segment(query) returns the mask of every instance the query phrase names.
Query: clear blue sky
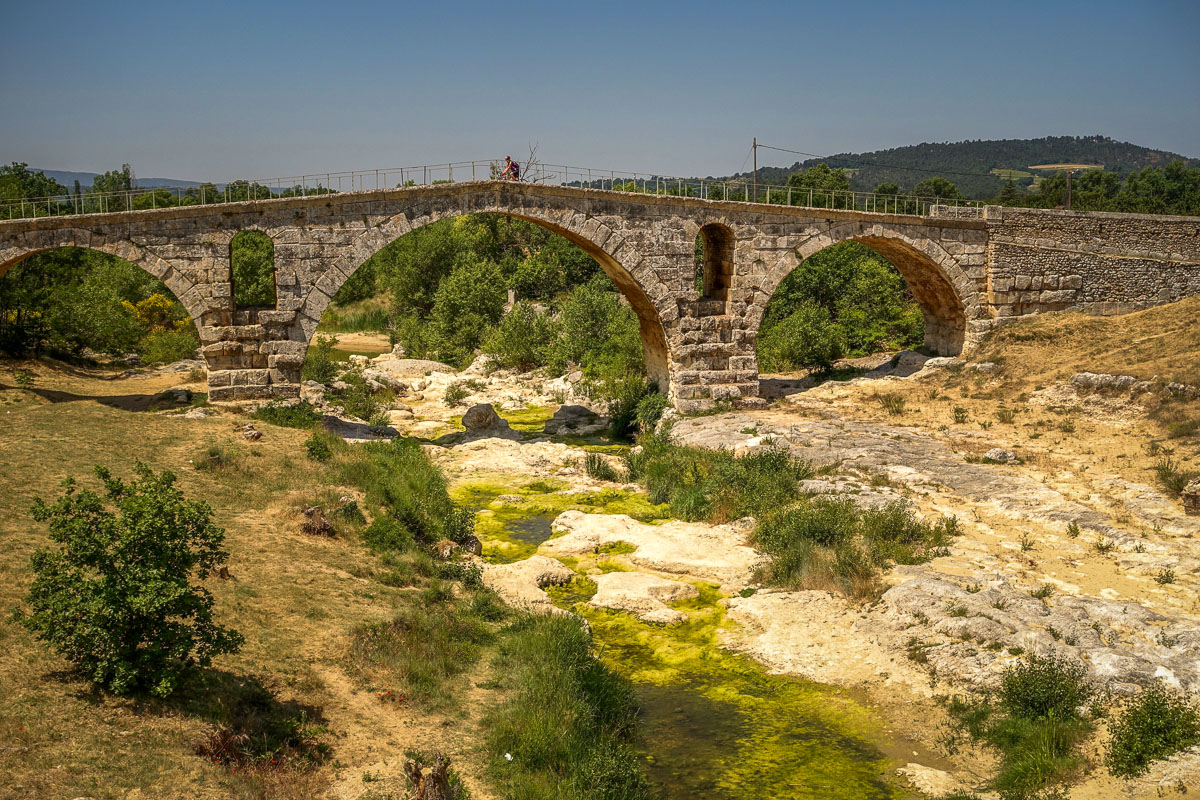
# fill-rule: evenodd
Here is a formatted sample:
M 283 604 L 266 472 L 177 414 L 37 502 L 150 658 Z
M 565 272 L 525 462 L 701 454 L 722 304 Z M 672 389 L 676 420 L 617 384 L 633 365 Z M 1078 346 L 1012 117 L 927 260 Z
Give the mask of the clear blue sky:
M 1200 3 L 1190 0 L 1059 2 L 637 2 L 504 4 L 468 2 L 239 2 L 179 0 L 96 2 L 0 0 L 6 43 L 0 54 L 1 161 L 23 160 L 38 168 L 102 171 L 129 161 L 140 175 L 218 180 L 415 164 L 523 153 L 530 142 L 539 142 L 542 161 L 673 174 L 726 174 L 743 168 L 752 135 L 767 143 L 815 153 L 868 150 L 930 141 L 1098 134 L 1200 157 Z M 759 163 L 792 163 L 786 155 L 763 156 Z

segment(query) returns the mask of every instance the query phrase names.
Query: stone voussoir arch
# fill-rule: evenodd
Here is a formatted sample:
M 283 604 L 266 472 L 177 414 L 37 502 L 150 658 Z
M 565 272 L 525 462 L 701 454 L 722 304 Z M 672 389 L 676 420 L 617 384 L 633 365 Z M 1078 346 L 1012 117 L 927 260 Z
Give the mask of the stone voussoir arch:
M 27 258 L 42 252 L 69 247 L 88 249 L 114 256 L 126 261 L 162 282 L 183 305 L 198 333 L 202 333 L 202 325 L 210 300 L 203 295 L 197 285 L 172 266 L 169 261 L 155 253 L 150 246 L 138 244 L 126 235 L 112 236 L 98 236 L 86 230 L 75 228 L 37 231 L 25 237 L 26 241 L 16 241 L 0 250 L 0 277 Z
M 822 225 L 765 268 L 759 288 L 746 312 L 755 328 L 759 325 L 768 303 L 784 279 L 810 257 L 830 247 L 852 241 L 864 245 L 888 259 L 903 277 L 925 317 L 925 345 L 942 355 L 957 355 L 970 344 L 968 322 L 985 315 L 981 305 L 981 292 L 967 270 L 956 257 L 919 227 L 912 231 L 904 229 L 911 226 L 865 225 L 855 222 Z
M 666 386 L 670 384 L 671 360 L 667 342 L 671 326 L 678 319 L 678 306 L 669 302 L 671 292 L 641 253 L 641 248 L 625 233 L 614 229 L 603 220 L 575 209 L 528 202 L 520 203 L 509 197 L 475 195 L 455 198 L 450 202 L 435 202 L 418 211 L 410 207 L 389 215 L 376 225 L 367 227 L 343 252 L 334 259 L 301 300 L 291 336 L 294 341 L 311 342 L 321 317 L 342 285 L 371 257 L 399 238 L 436 222 L 473 214 L 494 213 L 534 223 L 570 241 L 596 260 L 628 301 L 638 317 L 649 376 Z

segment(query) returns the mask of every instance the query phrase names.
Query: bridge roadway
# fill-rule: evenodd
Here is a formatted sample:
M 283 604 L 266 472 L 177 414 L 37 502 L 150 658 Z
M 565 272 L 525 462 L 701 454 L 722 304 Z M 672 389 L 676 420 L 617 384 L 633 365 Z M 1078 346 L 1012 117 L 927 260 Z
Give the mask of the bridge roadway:
M 904 277 L 925 317 L 925 345 L 932 352 L 949 356 L 968 350 L 994 325 L 1025 315 L 1068 309 L 1104 314 L 1122 313 L 1200 293 L 1200 218 L 1015 209 L 938 207 L 928 216 L 817 209 L 502 181 L 481 181 L 151 210 L 0 221 L 0 274 L 33 253 L 63 246 L 87 247 L 125 258 L 166 283 L 197 324 L 213 401 L 298 396 L 302 360 L 321 316 L 340 286 L 375 252 L 402 235 L 435 221 L 472 213 L 498 213 L 534 222 L 567 238 L 595 258 L 631 304 L 639 319 L 648 371 L 682 411 L 759 395 L 756 337 L 768 301 L 784 277 L 810 255 L 840 242 L 857 241 L 888 257 Z M 277 302 L 271 308 L 244 308 L 235 305 L 229 243 L 242 230 L 263 231 L 273 242 Z M 694 253 L 697 236 L 704 245 L 703 277 L 698 291 Z

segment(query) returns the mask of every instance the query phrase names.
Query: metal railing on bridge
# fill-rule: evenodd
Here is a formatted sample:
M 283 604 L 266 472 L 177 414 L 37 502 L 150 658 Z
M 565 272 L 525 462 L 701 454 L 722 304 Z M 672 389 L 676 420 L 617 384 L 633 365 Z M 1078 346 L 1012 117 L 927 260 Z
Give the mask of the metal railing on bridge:
M 222 185 L 208 184 L 185 187 L 149 187 L 113 192 L 82 191 L 37 198 L 0 200 L 0 219 L 18 219 L 138 210 L 375 190 L 426 185 L 500 179 L 503 171 L 499 160 L 479 160 L 417 166 L 311 174 L 261 180 L 236 180 Z M 934 207 L 981 208 L 983 202 L 937 197 L 830 190 L 794 185 L 767 185 L 745 180 L 723 180 L 673 177 L 655 174 L 535 163 L 520 177 L 523 182 L 637 193 L 824 209 L 841 209 L 894 214 L 931 215 Z

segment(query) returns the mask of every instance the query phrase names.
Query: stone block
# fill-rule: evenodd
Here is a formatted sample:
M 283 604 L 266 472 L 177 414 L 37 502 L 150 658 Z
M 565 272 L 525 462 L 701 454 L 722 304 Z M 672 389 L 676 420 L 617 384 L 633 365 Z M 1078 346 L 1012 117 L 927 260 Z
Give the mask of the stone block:
M 1042 291 L 1037 299 L 1042 303 L 1053 305 L 1069 304 L 1074 302 L 1076 298 L 1076 292 L 1067 290 Z

